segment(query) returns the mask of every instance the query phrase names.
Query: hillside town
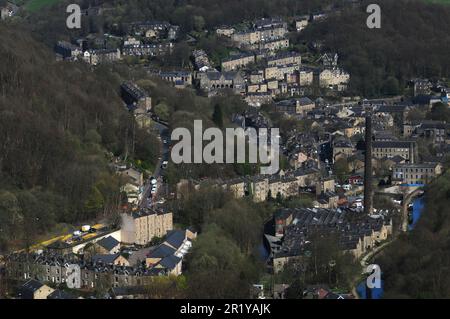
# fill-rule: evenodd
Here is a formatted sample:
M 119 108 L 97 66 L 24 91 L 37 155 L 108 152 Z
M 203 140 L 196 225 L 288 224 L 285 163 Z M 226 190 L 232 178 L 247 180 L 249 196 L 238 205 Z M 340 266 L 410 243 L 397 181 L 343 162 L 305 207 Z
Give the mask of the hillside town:
M 85 37 L 61 38 L 54 45 L 55 60 L 63 66 L 81 64 L 89 71 L 116 64 L 142 71 L 151 78 L 182 92 L 186 91 L 210 101 L 222 96 L 238 97 L 246 106 L 246 111 L 233 112 L 226 121 L 236 128 L 270 129 L 281 123 L 290 123 L 280 127 L 280 147 L 283 166 L 273 175 L 244 172 L 239 176 L 215 178 L 178 177 L 175 183 L 169 182 L 167 170 L 177 165 L 171 161 L 170 152 L 174 144 L 170 137 L 174 122 L 157 111 L 155 93 L 143 87 L 134 79 L 125 80 L 116 88 L 124 110 L 132 115 L 138 128 L 155 134 L 159 144 L 151 146 L 158 151 L 155 167 L 145 168 L 123 156 L 109 156 L 108 165 L 120 181 L 120 212 L 115 219 L 97 218 L 90 223 L 76 224 L 70 233 L 51 237 L 0 257 L 0 272 L 13 284 L 9 297 L 29 299 L 124 298 L 145 298 L 149 294 L 144 288 L 159 279 L 181 280 L 185 274 L 187 261 L 195 265 L 190 254 L 203 233 L 192 225 L 185 226 L 175 212 L 178 201 L 191 199 L 205 191 L 218 190 L 250 205 L 273 205 L 274 210 L 259 230 L 263 251 L 264 282 L 257 280 L 248 289 L 248 298 L 283 299 L 293 282 L 270 284 L 267 276 L 274 278 L 288 269 L 302 269 L 314 254 L 316 242 L 332 241 L 337 250 L 358 265 L 368 266 L 361 260 L 379 251 L 413 224 L 412 203 L 447 169 L 450 152 L 450 124 L 434 113 L 450 107 L 450 83 L 444 79 L 410 78 L 402 94 L 369 99 L 348 93 L 352 77 L 342 61 L 342 53 L 320 48 L 320 43 L 305 43 L 301 50 L 292 40 L 337 12 L 309 12 L 289 18 L 274 16 L 187 33 L 182 28 L 167 21 L 147 20 L 128 23 L 121 34 L 93 33 Z M 358 299 L 355 290 L 330 288 L 321 281 L 301 288 L 302 298 L 323 299 Z M 186 42 L 190 60 L 171 65 L 165 60 Z M 203 32 L 225 47 L 226 55 L 201 46 Z M 1 10 L 1 20 L 9 20 L 19 9 L 11 4 Z M 100 8 L 91 8 L 88 15 L 101 16 L 104 11 Z M 334 272 L 334 259 L 328 268 Z

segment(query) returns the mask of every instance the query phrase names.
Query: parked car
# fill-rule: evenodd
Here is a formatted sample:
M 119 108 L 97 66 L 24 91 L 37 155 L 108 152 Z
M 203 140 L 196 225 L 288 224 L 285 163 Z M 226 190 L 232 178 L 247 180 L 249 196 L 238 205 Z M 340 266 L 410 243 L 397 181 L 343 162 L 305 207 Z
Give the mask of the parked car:
M 351 190 L 351 188 L 352 188 L 350 184 L 346 184 L 342 186 L 343 189 L 347 191 Z

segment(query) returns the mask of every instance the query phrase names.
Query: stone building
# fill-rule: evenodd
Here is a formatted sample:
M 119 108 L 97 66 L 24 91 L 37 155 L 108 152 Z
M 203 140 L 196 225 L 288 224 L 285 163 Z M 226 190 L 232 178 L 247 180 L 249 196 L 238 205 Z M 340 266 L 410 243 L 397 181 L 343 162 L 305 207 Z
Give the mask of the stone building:
M 230 190 L 236 198 L 241 198 L 245 196 L 246 189 L 246 185 L 244 180 L 241 178 L 234 178 L 236 179 L 228 180 L 226 183 L 228 190 Z
M 272 259 L 274 272 L 276 273 L 281 271 L 287 263 L 291 262 L 302 263 L 308 260 L 311 250 L 311 242 L 314 238 L 312 234 L 316 236 L 335 240 L 342 251 L 352 254 L 355 259 L 369 251 L 376 245 L 385 240 L 392 234 L 392 219 L 387 217 L 385 218 L 372 218 L 350 209 L 339 210 L 335 209 L 312 208 L 302 208 L 298 209 L 282 209 L 274 215 L 275 234 L 265 234 L 265 238 L 270 248 L 270 258 Z
M 119 49 L 99 49 L 95 50 L 89 50 L 84 52 L 83 56 L 83 60 L 87 63 L 95 66 L 95 65 L 103 63 L 110 63 L 118 61 L 121 59 L 121 53 Z
M 75 59 L 83 54 L 82 49 L 78 46 L 77 46 L 65 41 L 58 41 L 58 42 L 55 47 L 55 51 L 57 55 L 61 56 L 64 59 Z
M 255 58 L 254 54 L 250 53 L 248 54 L 244 54 L 233 56 L 229 58 L 224 60 L 221 65 L 222 69 L 222 71 L 231 71 L 245 66 L 251 63 L 255 63 Z
M 297 32 L 301 32 L 303 30 L 307 27 L 309 23 L 309 18 L 311 18 L 307 15 L 303 16 L 302 16 L 295 19 L 295 27 L 297 31 Z
M 200 77 L 200 88 L 208 92 L 223 89 L 230 89 L 237 93 L 241 93 L 245 92 L 245 83 L 243 78 L 240 72 L 236 71 L 222 72 L 211 71 L 207 72 L 201 73 Z
M 285 38 L 275 38 L 270 40 L 264 41 L 259 43 L 257 47 L 258 50 L 264 50 L 275 51 L 284 49 L 289 48 L 290 44 L 290 43 L 289 39 Z
M 340 69 L 328 69 L 328 68 L 321 71 L 320 70 L 319 77 L 319 83 L 320 87 L 327 87 L 334 86 L 342 84 L 346 84 L 348 83 L 350 79 L 350 74 Z
M 158 76 L 164 80 L 165 80 L 172 83 L 175 87 L 184 87 L 192 85 L 192 73 L 188 71 L 171 71 L 165 72 L 161 71 L 156 75 Z
M 272 57 L 269 57 L 267 61 L 268 66 L 279 66 L 291 64 L 296 64 L 300 65 L 301 63 L 301 55 L 297 53 L 293 52 L 288 52 L 286 53 L 281 53 L 276 55 Z
M 293 74 L 298 71 L 299 71 L 301 65 L 297 64 L 288 64 L 286 65 L 269 66 L 264 69 L 264 71 L 265 79 L 268 80 L 272 79 L 281 80 L 285 80 L 287 75 L 289 75 Z
M 203 72 L 213 69 L 208 56 L 207 53 L 203 50 L 194 50 L 192 56 L 193 54 L 194 62 L 195 66 L 198 71 Z
M 298 71 L 298 84 L 301 86 L 309 86 L 313 84 L 314 78 L 314 74 L 313 70 L 306 68 L 300 68 Z
M 240 47 L 251 47 L 256 44 L 263 43 L 263 42 L 268 43 L 275 40 L 284 38 L 287 33 L 287 23 L 286 23 L 280 19 L 275 18 L 263 19 L 265 18 L 255 21 L 254 27 L 248 30 L 240 32 L 235 32 L 231 35 L 231 39 Z
M 236 43 L 240 47 L 252 45 L 259 43 L 261 40 L 261 35 L 259 31 L 255 30 L 249 30 L 251 31 L 237 32 L 233 33 L 231 37 L 232 41 Z
M 151 109 L 152 105 L 152 101 L 150 96 L 141 88 L 132 82 L 124 82 L 121 86 L 121 96 L 126 105 L 131 109 L 136 109 L 140 110 L 145 113 Z
M 267 91 L 263 92 L 251 92 L 247 93 L 244 99 L 247 103 L 249 105 L 255 107 L 260 107 L 264 104 L 268 104 L 272 102 L 272 93 Z
M 287 23 L 282 20 L 283 19 L 277 18 L 263 18 L 256 21 L 254 26 L 256 30 L 260 32 L 261 41 L 272 40 L 270 39 L 286 37 L 284 36 L 288 33 L 287 27 Z
M 411 163 L 415 163 L 417 160 L 417 143 L 414 141 L 373 141 L 372 147 L 373 157 L 377 159 L 386 159 L 393 158 L 397 156 L 404 158 L 407 162 Z
M 255 177 L 250 177 L 248 182 L 249 186 L 248 186 L 251 191 L 251 193 L 255 202 L 261 202 L 266 200 L 269 192 L 269 182 L 267 177 L 259 176 L 253 176 Z
M 440 163 L 423 163 L 419 164 L 397 164 L 393 166 L 392 173 L 392 181 L 407 184 L 427 184 L 442 173 L 443 168 Z
M 338 66 L 338 61 L 339 57 L 337 53 L 328 53 L 330 52 L 323 54 L 320 58 L 320 59 L 322 62 L 324 68 L 327 69 L 336 69 Z
M 168 212 L 149 210 L 141 210 L 128 214 L 123 214 L 122 219 L 121 238 L 123 243 L 142 245 L 147 245 L 154 237 L 162 237 L 167 234 L 167 232 L 173 229 L 173 216 L 172 212 Z
M 125 56 L 133 56 L 137 57 L 150 56 L 159 56 L 171 53 L 173 49 L 174 45 L 172 42 L 165 42 L 161 43 L 141 44 L 143 43 L 136 44 L 132 44 L 124 45 L 121 53 Z
M 289 114 L 302 114 L 304 115 L 315 108 L 315 102 L 310 99 L 306 97 L 301 97 L 303 98 L 298 98 L 286 100 L 281 101 L 276 103 L 276 108 L 277 112 L 283 112 Z
M 30 279 L 22 285 L 19 289 L 19 297 L 22 299 L 47 299 L 47 298 L 51 293 L 55 291 L 54 289 L 34 279 Z
M 426 95 L 430 94 L 432 86 L 433 86 L 431 82 L 427 79 L 414 79 L 413 82 L 413 92 L 414 96 L 422 95 Z
M 221 36 L 230 37 L 234 34 L 235 30 L 233 27 L 226 26 L 222 26 L 216 29 L 216 34 Z

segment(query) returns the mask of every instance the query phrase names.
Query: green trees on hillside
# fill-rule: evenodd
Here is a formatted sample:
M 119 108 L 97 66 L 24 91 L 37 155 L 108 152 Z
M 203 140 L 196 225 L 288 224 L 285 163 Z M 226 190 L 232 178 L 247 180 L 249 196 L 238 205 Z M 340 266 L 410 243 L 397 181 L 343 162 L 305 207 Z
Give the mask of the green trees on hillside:
M 115 33 L 122 35 L 129 30 L 129 23 L 148 20 L 168 21 L 173 24 L 180 26 L 183 32 L 201 31 L 206 28 L 210 29 L 222 25 L 232 25 L 257 18 L 273 16 L 288 16 L 306 14 L 318 11 L 328 6 L 334 0 L 310 0 L 306 1 L 288 0 L 231 0 L 227 1 L 207 0 L 176 1 L 172 0 L 155 0 L 151 1 L 143 0 L 131 0 L 127 1 L 115 0 L 87 0 L 83 1 L 74 1 L 81 4 L 83 8 L 103 4 L 112 10 L 105 11 L 102 16 L 92 16 L 83 18 L 82 29 L 76 32 L 65 28 L 65 15 L 60 13 L 65 12 L 66 3 L 62 2 L 53 6 L 44 8 L 36 12 L 31 16 L 31 27 L 40 35 L 47 35 L 41 38 L 52 46 L 59 36 L 86 36 L 88 32 L 96 32 L 100 30 L 109 33 Z
M 220 128 L 224 127 L 223 126 L 223 113 L 220 105 L 218 104 L 217 103 L 214 107 L 214 110 L 212 118 L 213 122 Z
M 401 237 L 389 246 L 376 261 L 382 268 L 385 285 L 385 298 L 450 298 L 450 261 L 448 236 L 450 229 L 449 215 L 450 195 L 450 172 L 439 178 L 427 189 L 425 197 L 425 206 L 421 218 L 413 231 Z
M 176 221 L 186 226 L 192 226 L 200 233 L 187 257 L 187 269 L 186 273 L 189 297 L 198 298 L 249 298 L 250 288 L 252 284 L 256 283 L 263 268 L 258 249 L 262 243 L 262 234 L 264 222 L 274 213 L 271 204 L 256 204 L 251 201 L 235 199 L 232 194 L 225 192 L 220 188 L 204 186 L 199 190 L 191 193 L 185 198 L 177 202 L 173 208 Z
M 120 77 L 105 66 L 92 71 L 84 64 L 56 62 L 48 49 L 34 40 L 19 27 L 15 28 L 0 25 L 0 128 L 0 193 L 8 199 L 0 210 L 0 218 L 5 220 L 1 227 L 0 240 L 5 247 L 9 242 L 18 244 L 27 237 L 34 236 L 46 231 L 59 222 L 74 222 L 108 215 L 116 210 L 120 202 L 120 183 L 108 166 L 113 155 L 120 156 L 128 149 L 130 158 L 146 160 L 155 165 L 159 149 L 152 134 L 138 129 L 133 117 L 123 107 L 118 92 Z
M 439 103 L 435 103 L 432 107 L 430 111 L 427 115 L 427 118 L 432 120 L 439 121 L 444 121 L 448 123 L 450 122 L 450 110 L 448 106 L 440 102 Z
M 339 15 L 333 16 L 321 23 L 314 24 L 293 39 L 293 44 L 317 41 L 323 41 L 322 51 L 338 52 L 340 57 L 340 63 L 351 75 L 350 89 L 352 93 L 365 96 L 393 95 L 402 94 L 402 89 L 408 80 L 417 77 L 433 78 L 448 77 L 450 73 L 450 60 L 447 53 L 450 49 L 450 34 L 446 31 L 450 29 L 450 7 L 428 4 L 422 1 L 393 1 L 386 0 L 377 2 L 380 6 L 382 11 L 382 25 L 380 29 L 369 29 L 366 25 L 367 13 L 363 10 L 345 10 Z M 362 8 L 372 2 L 364 0 Z
M 258 278 L 258 266 L 246 255 L 242 253 L 234 241 L 228 237 L 226 233 L 217 226 L 213 224 L 208 226 L 194 244 L 191 254 L 188 257 L 188 270 L 186 273 L 189 290 L 188 291 L 188 297 L 193 298 L 249 298 L 251 284 L 256 282 Z

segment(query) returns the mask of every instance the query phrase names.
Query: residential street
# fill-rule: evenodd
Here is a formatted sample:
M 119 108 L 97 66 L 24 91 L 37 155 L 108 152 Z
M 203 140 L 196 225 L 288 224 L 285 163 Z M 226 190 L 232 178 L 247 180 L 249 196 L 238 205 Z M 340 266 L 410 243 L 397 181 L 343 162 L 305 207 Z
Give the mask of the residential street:
M 155 170 L 152 176 L 156 178 L 158 182 L 157 185 L 157 193 L 150 198 L 151 194 L 151 186 L 150 179 L 147 180 L 145 184 L 142 199 L 140 204 L 140 208 L 146 208 L 150 207 L 158 200 L 161 195 L 163 191 L 164 185 L 162 178 L 163 174 L 162 163 L 169 160 L 169 146 L 170 136 L 169 132 L 168 127 L 160 122 L 158 122 L 153 119 L 154 124 L 156 129 L 159 131 L 159 135 L 161 139 L 161 143 L 160 156 L 159 160 L 155 168 Z M 163 142 L 166 141 L 166 143 Z

